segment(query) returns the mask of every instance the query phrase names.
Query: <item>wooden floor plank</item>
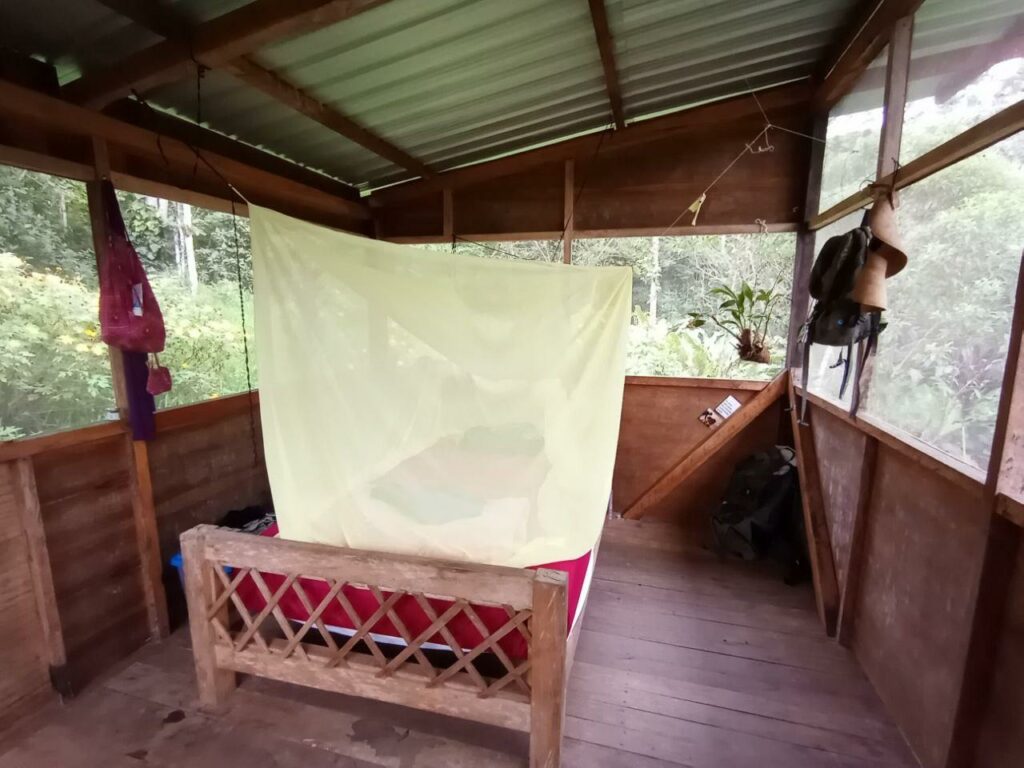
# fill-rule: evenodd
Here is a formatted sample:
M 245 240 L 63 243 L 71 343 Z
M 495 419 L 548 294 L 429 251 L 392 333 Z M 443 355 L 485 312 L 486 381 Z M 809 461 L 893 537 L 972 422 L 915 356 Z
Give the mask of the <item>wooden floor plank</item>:
M 722 560 L 675 533 L 666 523 L 617 523 L 604 535 L 568 692 L 563 764 L 567 768 L 728 768 L 732 766 L 860 768 L 915 765 L 907 747 L 849 652 L 823 636 L 808 585 L 786 587 L 773 565 Z M 256 679 L 244 679 L 225 712 L 213 718 L 198 711 L 188 631 L 179 631 L 162 643 L 144 646 L 65 708 L 50 706 L 37 723 L 0 744 L 0 768 L 43 765 L 83 768 L 146 766 L 153 768 L 223 768 L 266 764 L 269 753 L 280 768 L 367 768 L 460 768 L 525 766 L 528 747 L 526 735 L 378 703 Z
M 618 674 L 587 665 L 574 676 L 570 686 L 568 710 L 570 714 L 582 714 L 577 707 L 582 701 L 609 708 L 621 707 L 659 714 L 690 723 L 710 726 L 735 733 L 738 739 L 748 735 L 865 759 L 887 761 L 898 760 L 903 754 L 904 747 L 896 732 L 880 723 L 849 723 L 829 713 L 819 719 L 820 725 L 810 725 L 799 721 L 808 718 L 809 713 L 784 709 L 768 699 L 734 697 L 730 700 L 696 690 L 691 686 L 665 686 L 661 692 L 654 692 L 637 683 L 633 675 Z M 837 729 L 844 725 L 855 730 L 864 730 L 873 736 L 863 736 Z M 699 700 L 709 698 L 714 704 Z

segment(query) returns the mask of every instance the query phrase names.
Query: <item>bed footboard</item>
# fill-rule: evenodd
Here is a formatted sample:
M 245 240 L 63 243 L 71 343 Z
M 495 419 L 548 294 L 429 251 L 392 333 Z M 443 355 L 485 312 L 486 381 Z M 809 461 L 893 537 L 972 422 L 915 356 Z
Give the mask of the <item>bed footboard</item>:
M 493 567 L 332 547 L 256 536 L 201 524 L 181 536 L 190 627 L 200 703 L 209 710 L 221 707 L 233 689 L 237 672 L 378 700 L 529 732 L 531 768 L 555 768 L 559 765 L 567 665 L 567 576 L 561 571 Z M 473 648 L 461 648 L 447 626 L 460 613 L 470 620 L 483 639 Z M 399 600 L 415 600 L 431 623 L 413 635 L 394 608 Z M 346 585 L 371 591 L 377 607 L 370 616 L 359 615 L 342 591 Z M 333 633 L 322 618 L 326 610 L 339 604 L 351 621 L 351 635 Z M 499 641 L 511 632 L 520 632 L 529 647 L 526 660 L 510 659 Z M 386 646 L 374 639 L 374 628 L 384 619 L 401 635 L 404 647 Z M 499 628 L 487 628 L 473 607 L 482 605 L 500 607 L 507 618 Z M 279 603 L 289 593 L 305 607 L 306 620 L 300 623 L 287 619 Z M 240 584 L 254 584 L 263 598 L 261 609 L 251 612 L 239 593 Z M 321 600 L 308 595 L 301 579 L 321 579 L 329 588 Z M 452 651 L 439 655 L 424 647 L 441 638 Z M 485 652 L 492 663 L 490 675 L 481 670 L 480 660 Z M 438 597 L 449 607 L 438 611 Z

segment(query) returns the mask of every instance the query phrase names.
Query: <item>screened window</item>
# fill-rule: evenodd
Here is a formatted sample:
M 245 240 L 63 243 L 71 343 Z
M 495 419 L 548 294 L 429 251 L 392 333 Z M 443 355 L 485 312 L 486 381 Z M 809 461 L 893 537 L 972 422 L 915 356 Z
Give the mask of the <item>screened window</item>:
M 627 265 L 633 269 L 633 305 L 627 357 L 627 374 L 636 375 L 771 379 L 782 367 L 785 355 L 785 338 L 788 327 L 795 235 L 774 233 L 753 235 L 614 238 L 606 239 L 582 239 L 573 241 L 573 263 L 592 265 Z M 738 291 L 744 280 L 758 291 L 765 290 L 771 294 L 771 310 L 765 326 L 771 362 L 767 364 L 740 361 L 737 352 L 737 340 L 712 320 L 699 327 L 691 327 L 691 313 L 712 314 L 725 321 L 727 314 L 718 308 L 726 298 L 714 290 L 723 287 Z
M 236 247 L 242 274 L 241 287 L 253 388 L 258 385 L 253 335 L 252 269 L 248 219 L 172 201 L 121 192 L 119 198 L 129 235 L 144 264 L 163 313 L 167 331 L 167 345 L 159 360 L 171 370 L 174 389 L 158 398 L 158 408 L 186 405 L 247 390 L 246 363 L 236 262 Z
M 1024 90 L 1024 6 L 1017 0 L 926 0 L 915 16 L 907 101 L 902 138 L 901 161 L 907 162 L 1020 100 Z
M 883 118 L 884 86 L 888 48 L 884 48 L 862 75 L 853 89 L 831 109 L 828 117 L 821 183 L 819 211 L 823 211 L 856 192 L 875 179 Z
M 1024 216 L 1020 215 L 1024 192 L 1024 134 L 1019 134 L 903 190 L 898 216 L 910 265 L 889 281 L 888 327 L 880 336 L 878 356 L 864 406 L 866 411 L 955 457 L 980 467 L 986 464 L 991 447 L 1007 347 L 1017 274 L 1024 242 Z
M 106 345 L 101 342 L 97 322 L 98 284 L 84 183 L 14 168 L 0 166 L 0 439 L 12 439 L 83 426 L 102 420 L 115 401 Z

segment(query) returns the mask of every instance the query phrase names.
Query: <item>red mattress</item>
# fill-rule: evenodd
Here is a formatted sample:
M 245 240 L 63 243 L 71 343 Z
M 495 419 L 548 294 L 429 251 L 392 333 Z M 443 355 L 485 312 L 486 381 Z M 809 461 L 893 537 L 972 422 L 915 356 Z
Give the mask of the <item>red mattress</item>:
M 576 560 L 556 562 L 532 567 L 562 570 L 568 574 L 568 630 L 572 627 L 584 586 L 591 556 L 589 552 Z M 430 626 L 432 621 L 412 596 L 406 595 L 397 601 L 393 609 L 412 637 L 416 637 Z M 463 649 L 472 649 L 481 642 L 483 637 L 463 611 L 448 622 L 447 628 Z M 342 591 L 360 618 L 366 620 L 379 608 L 379 603 L 369 589 L 346 585 Z M 238 593 L 249 611 L 255 614 L 265 606 L 264 598 L 251 578 L 247 578 L 238 586 Z M 503 626 L 509 618 L 507 612 L 499 607 L 473 605 L 474 610 L 484 625 L 492 632 Z M 293 590 L 289 589 L 279 603 L 287 618 L 297 622 L 305 622 L 310 616 Z M 527 644 L 521 632 L 512 631 L 499 640 L 499 644 L 511 659 L 524 659 L 527 655 Z M 320 616 L 327 625 L 354 630 L 353 621 L 335 599 Z M 304 578 L 299 580 L 314 609 L 329 592 L 327 582 L 318 579 Z M 386 616 L 370 629 L 374 634 L 398 637 L 402 635 Z M 284 583 L 284 576 L 263 572 L 263 578 L 272 594 Z M 428 597 L 429 603 L 438 616 L 452 605 L 452 601 Z M 277 536 L 278 528 L 275 523 L 259 535 Z M 438 633 L 427 641 L 441 645 L 448 645 Z M 384 600 L 391 595 L 383 592 Z

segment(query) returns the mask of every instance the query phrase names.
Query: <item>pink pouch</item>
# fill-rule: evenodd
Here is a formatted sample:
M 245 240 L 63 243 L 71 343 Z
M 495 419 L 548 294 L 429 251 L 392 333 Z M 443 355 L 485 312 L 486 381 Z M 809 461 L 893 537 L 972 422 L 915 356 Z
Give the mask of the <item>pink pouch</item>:
M 149 372 L 147 380 L 146 389 L 149 394 L 156 396 L 170 391 L 172 387 L 172 381 L 169 369 L 159 364 L 158 355 L 152 354 L 147 361 Z

